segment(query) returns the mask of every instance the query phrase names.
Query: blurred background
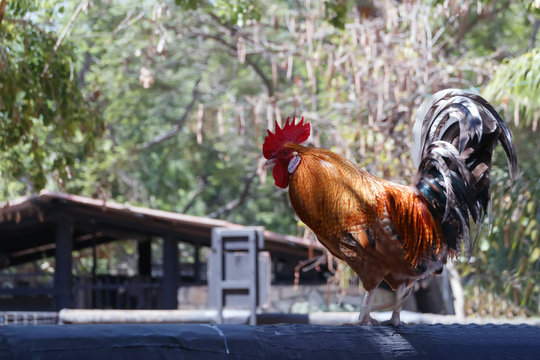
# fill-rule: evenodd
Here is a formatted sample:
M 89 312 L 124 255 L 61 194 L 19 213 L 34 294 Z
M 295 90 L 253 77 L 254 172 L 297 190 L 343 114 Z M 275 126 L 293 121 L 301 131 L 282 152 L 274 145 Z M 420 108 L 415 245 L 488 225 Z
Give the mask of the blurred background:
M 493 209 L 491 226 L 483 226 L 472 260 L 458 259 L 448 273 L 454 297 L 461 296 L 465 315 L 497 317 L 534 316 L 540 312 L 540 249 L 538 227 L 540 219 L 540 137 L 537 129 L 540 115 L 540 3 L 536 1 L 484 0 L 480 1 L 314 0 L 280 1 L 235 0 L 177 1 L 92 0 L 73 1 L 1 0 L 0 15 L 0 200 L 8 209 L 10 201 L 45 190 L 226 221 L 296 236 L 317 246 L 315 237 L 295 218 L 285 190 L 277 188 L 262 165 L 262 143 L 267 129 L 293 115 L 303 116 L 313 124 L 312 143 L 345 155 L 374 175 L 405 184 L 410 183 L 415 170 L 408 150 L 412 145 L 412 127 L 418 107 L 429 94 L 450 87 L 475 90 L 487 98 L 504 117 L 512 130 L 522 173 L 511 188 L 503 154 L 499 152 L 493 170 Z M 338 296 L 321 296 L 321 302 L 291 301 L 283 311 L 358 310 L 359 301 L 349 300 L 361 291 L 353 272 L 326 254 L 309 253 L 294 263 L 315 255 L 314 259 L 289 268 L 288 285 L 303 285 L 305 266 L 324 287 Z M 123 239 L 87 249 L 73 250 L 73 276 L 104 274 L 129 276 L 137 272 L 137 241 Z M 4 287 L 15 286 L 12 274 L 54 274 L 55 259 L 45 252 L 38 260 L 12 266 L 2 259 Z M 178 243 L 180 263 L 205 262 L 205 250 L 194 252 L 189 244 Z M 161 239 L 151 245 L 159 250 Z M 415 293 L 424 291 L 421 283 Z

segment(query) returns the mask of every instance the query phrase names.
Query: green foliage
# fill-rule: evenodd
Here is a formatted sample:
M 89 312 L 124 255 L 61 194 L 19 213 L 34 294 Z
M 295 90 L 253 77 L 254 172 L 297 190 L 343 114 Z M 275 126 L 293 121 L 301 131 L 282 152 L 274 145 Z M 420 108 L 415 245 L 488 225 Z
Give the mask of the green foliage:
M 56 36 L 31 20 L 39 15 L 40 8 L 37 1 L 9 2 L 2 23 L 2 36 L 0 40 L 0 170 L 2 177 L 2 198 L 6 199 L 15 195 L 27 192 L 38 191 L 46 185 L 48 175 L 54 172 L 59 181 L 65 181 L 71 176 L 70 167 L 85 154 L 92 151 L 94 137 L 99 136 L 100 122 L 92 103 L 85 100 L 79 85 L 76 81 L 73 67 L 74 53 L 72 46 L 68 40 L 55 50 Z
M 485 91 L 485 96 L 496 102 L 504 104 L 508 118 L 512 118 L 518 127 L 522 118 L 524 122 L 524 126 L 531 127 L 536 131 L 539 115 L 540 117 L 540 48 L 536 48 L 531 51 L 517 57 L 509 59 L 499 66 L 492 80 L 489 84 Z M 514 109 L 513 113 L 509 113 L 508 109 Z
M 469 286 L 479 286 L 492 292 L 501 298 L 506 298 L 525 309 L 531 314 L 537 313 L 540 307 L 540 260 L 540 237 L 538 233 L 538 224 L 540 220 L 540 166 L 535 156 L 540 146 L 539 137 L 525 128 L 516 128 L 514 132 L 514 141 L 516 145 L 521 171 L 520 177 L 512 184 L 505 169 L 502 150 L 492 171 L 493 220 L 491 233 L 486 227 L 479 237 L 472 264 L 462 263 L 460 267 L 464 276 L 469 275 Z
M 259 8 L 258 0 L 240 0 L 228 1 L 218 0 L 214 2 L 214 7 L 218 16 L 223 19 L 226 19 L 229 24 L 234 25 L 242 26 L 247 23 L 247 21 L 255 20 L 256 21 L 260 20 L 261 14 Z
M 227 24 L 243 27 L 248 21 L 259 21 L 261 17 L 259 0 L 235 0 L 231 1 L 217 0 L 212 1 L 196 0 L 175 0 L 175 3 L 184 9 L 189 10 L 193 10 L 202 9 L 207 12 L 214 14 Z
M 206 5 L 207 3 L 206 1 L 196 0 L 175 0 L 176 4 L 184 9 L 189 10 L 195 10 L 201 5 Z
M 537 125 L 540 112 L 540 49 L 533 50 L 505 61 L 500 65 L 485 90 L 485 96 L 495 103 L 501 104 L 506 119 L 514 123 L 514 138 L 521 170 L 521 175 L 510 190 L 507 177 L 498 168 L 494 169 L 493 192 L 493 208 L 496 215 L 493 220 L 493 230 L 491 234 L 480 238 L 481 250 L 476 255 L 478 259 L 472 267 L 464 266 L 465 272 L 475 272 L 472 283 L 484 287 L 526 309 L 530 314 L 537 313 L 540 308 L 540 247 L 538 229 L 540 218 L 540 165 L 537 156 L 540 140 L 537 131 Z M 497 274 L 502 275 L 501 281 L 492 281 Z M 499 162 L 500 166 L 506 165 Z
M 79 40 L 79 57 L 92 59 L 89 67 L 83 68 L 86 90 L 101 93 L 98 102 L 107 125 L 91 159 L 77 163 L 73 171 L 77 176 L 66 184 L 66 191 L 115 199 L 166 210 L 201 215 L 213 214 L 240 223 L 265 225 L 275 230 L 291 232 L 296 229 L 294 217 L 275 218 L 275 211 L 290 212 L 285 193 L 279 194 L 277 203 L 273 183 L 261 185 L 259 178 L 254 175 L 260 155 L 260 142 L 254 143 L 252 139 L 259 139 L 266 124 L 256 123 L 249 115 L 249 106 L 243 98 L 261 91 L 261 85 L 255 74 L 244 66 L 239 66 L 237 58 L 223 51 L 222 43 L 192 35 L 193 29 L 207 29 L 222 28 L 228 21 L 207 15 L 208 8 L 178 12 L 178 8 L 152 2 L 137 5 L 99 2 L 73 26 L 71 36 Z M 231 212 L 227 206 L 241 195 L 249 182 L 250 189 L 239 211 Z M 87 28 L 94 29 L 90 37 Z M 222 41 L 231 41 L 225 36 Z
M 435 12 L 431 16 L 432 26 L 440 27 L 441 32 L 436 31 L 436 36 L 439 40 L 439 44 L 446 53 L 452 52 L 452 56 L 499 58 L 514 54 L 520 54 L 527 46 L 531 25 L 531 17 L 538 13 L 538 9 L 531 7 L 530 2 L 526 1 L 494 0 L 468 1 L 452 1 L 438 0 L 434 3 L 439 4 L 438 11 L 449 12 L 447 16 L 441 16 Z
M 24 17 L 28 13 L 34 12 L 40 9 L 40 1 L 36 0 L 21 0 L 19 1 L 10 1 L 6 3 L 5 16 L 11 16 L 20 18 Z M 46 6 L 49 4 L 42 4 Z
M 347 19 L 346 15 L 349 9 L 349 0 L 328 1 L 328 0 L 324 2 L 325 6 L 325 19 L 331 24 L 335 27 L 339 29 L 344 29 Z

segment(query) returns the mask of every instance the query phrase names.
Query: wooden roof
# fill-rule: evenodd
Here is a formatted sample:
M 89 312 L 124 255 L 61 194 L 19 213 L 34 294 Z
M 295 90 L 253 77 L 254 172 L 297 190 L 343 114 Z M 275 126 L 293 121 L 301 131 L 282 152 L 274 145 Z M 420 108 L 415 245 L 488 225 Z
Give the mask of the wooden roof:
M 243 226 L 222 220 L 188 215 L 122 204 L 110 201 L 56 192 L 43 191 L 39 194 L 14 200 L 7 203 L 0 207 L 0 268 L 54 255 L 56 224 L 68 221 L 73 222 L 74 234 L 74 249 L 79 249 L 102 243 L 123 239 L 143 240 L 153 236 L 174 236 L 178 240 L 210 246 L 212 229 L 216 227 L 235 228 L 246 228 Z M 265 245 L 264 249 L 271 252 L 275 251 L 296 254 L 307 257 L 308 248 L 312 246 L 316 253 L 321 253 L 323 249 L 321 245 L 308 239 L 268 231 L 264 231 Z

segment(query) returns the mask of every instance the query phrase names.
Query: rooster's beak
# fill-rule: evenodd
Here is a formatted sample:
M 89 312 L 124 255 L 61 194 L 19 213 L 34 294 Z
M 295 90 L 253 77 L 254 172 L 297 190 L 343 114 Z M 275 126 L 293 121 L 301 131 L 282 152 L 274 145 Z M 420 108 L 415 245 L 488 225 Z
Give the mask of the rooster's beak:
M 264 167 L 265 169 L 275 164 L 275 158 L 273 158 L 268 160 L 267 160 L 264 165 Z

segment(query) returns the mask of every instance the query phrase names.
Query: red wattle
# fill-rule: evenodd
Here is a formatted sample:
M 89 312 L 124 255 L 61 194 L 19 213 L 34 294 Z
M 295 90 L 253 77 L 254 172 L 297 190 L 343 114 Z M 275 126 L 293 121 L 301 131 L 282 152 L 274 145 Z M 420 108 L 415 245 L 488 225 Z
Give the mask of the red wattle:
M 276 163 L 273 169 L 273 174 L 275 185 L 282 188 L 286 188 L 288 186 L 289 178 L 289 173 L 287 170 L 286 166 L 284 165 L 280 162 L 276 162 Z

